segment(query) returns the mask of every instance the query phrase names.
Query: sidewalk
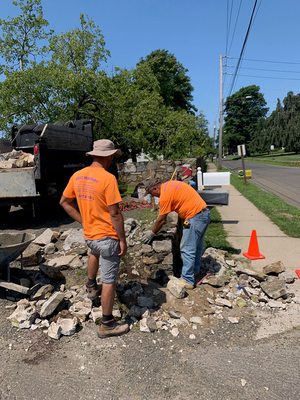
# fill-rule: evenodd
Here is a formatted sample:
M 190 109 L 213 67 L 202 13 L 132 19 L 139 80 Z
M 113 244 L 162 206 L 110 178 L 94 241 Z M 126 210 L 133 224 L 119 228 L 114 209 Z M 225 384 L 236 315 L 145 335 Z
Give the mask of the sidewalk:
M 288 271 L 294 272 L 295 269 L 300 269 L 300 238 L 291 238 L 284 233 L 266 216 L 260 211 L 248 200 L 244 197 L 231 185 L 228 187 L 229 193 L 229 205 L 217 207 L 223 222 L 224 228 L 228 235 L 227 240 L 235 249 L 240 250 L 241 257 L 243 252 L 247 252 L 252 230 L 255 229 L 257 233 L 258 242 L 260 253 L 264 255 L 266 259 L 260 260 L 252 260 L 251 265 L 256 269 L 261 270 L 263 266 L 278 261 L 282 261 Z M 208 171 L 216 170 L 214 165 L 209 165 Z

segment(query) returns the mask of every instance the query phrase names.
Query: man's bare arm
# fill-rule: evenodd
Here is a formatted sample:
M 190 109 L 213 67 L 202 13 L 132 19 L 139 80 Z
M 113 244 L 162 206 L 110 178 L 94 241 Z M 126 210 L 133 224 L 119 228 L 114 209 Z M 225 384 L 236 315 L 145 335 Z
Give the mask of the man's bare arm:
M 63 207 L 67 214 L 76 221 L 82 224 L 82 219 L 80 214 L 78 210 L 75 202 L 74 199 L 66 198 L 66 197 L 62 195 L 61 199 L 59 204 Z
M 157 234 L 165 223 L 167 218 L 168 213 L 163 215 L 159 215 L 154 224 L 152 228 L 152 232 L 155 234 Z
M 120 247 L 121 251 L 118 255 L 123 256 L 126 254 L 127 248 L 126 238 L 124 228 L 124 221 L 123 216 L 120 210 L 119 205 L 118 203 L 108 206 L 108 210 L 110 214 L 113 226 L 115 229 L 118 235 L 120 242 Z

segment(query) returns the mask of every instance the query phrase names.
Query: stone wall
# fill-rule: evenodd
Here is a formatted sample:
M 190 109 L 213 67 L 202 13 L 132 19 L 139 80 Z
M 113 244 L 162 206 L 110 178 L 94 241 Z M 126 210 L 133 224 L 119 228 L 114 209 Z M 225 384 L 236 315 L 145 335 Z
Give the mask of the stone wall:
M 135 163 L 131 162 L 124 163 L 119 165 L 119 181 L 126 183 L 138 183 L 149 177 L 158 177 L 164 180 L 169 180 L 172 176 L 176 166 L 179 172 L 181 172 L 181 166 L 186 163 L 192 165 L 193 173 L 195 175 L 196 165 L 193 159 L 180 160 L 176 161 L 170 160 L 158 160 L 138 162 Z

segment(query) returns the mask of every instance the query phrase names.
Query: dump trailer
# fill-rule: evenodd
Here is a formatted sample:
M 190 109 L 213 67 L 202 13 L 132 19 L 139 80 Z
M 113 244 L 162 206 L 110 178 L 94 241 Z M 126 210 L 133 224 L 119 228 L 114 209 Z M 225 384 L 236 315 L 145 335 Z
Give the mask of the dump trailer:
M 0 211 L 1 215 L 8 212 L 12 206 L 28 206 L 33 207 L 33 212 L 37 204 L 47 204 L 51 201 L 58 202 L 63 190 L 72 174 L 77 170 L 86 166 L 90 163 L 90 159 L 85 154 L 92 149 L 93 139 L 93 132 L 91 120 L 79 120 L 65 123 L 25 125 L 19 126 L 13 126 L 11 142 L 12 149 L 26 153 L 32 154 L 34 161 L 33 166 L 20 168 L 0 168 Z

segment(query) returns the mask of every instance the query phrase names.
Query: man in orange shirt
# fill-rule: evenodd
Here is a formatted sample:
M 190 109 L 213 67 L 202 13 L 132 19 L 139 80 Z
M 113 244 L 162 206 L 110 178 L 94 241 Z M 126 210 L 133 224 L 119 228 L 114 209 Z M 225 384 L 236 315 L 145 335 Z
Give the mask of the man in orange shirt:
M 99 289 L 96 280 L 100 259 L 102 288 L 101 301 L 103 315 L 97 336 L 102 338 L 120 335 L 128 332 L 129 328 L 128 324 L 117 324 L 112 314 L 116 287 L 116 282 L 120 261 L 120 257 L 126 254 L 127 248 L 123 217 L 119 207 L 121 200 L 116 178 L 107 171 L 111 164 L 114 156 L 118 151 L 110 140 L 102 139 L 94 142 L 93 150 L 86 154 L 94 157 L 91 165 L 74 173 L 63 193 L 60 204 L 72 218 L 82 224 L 84 236 L 87 244 L 91 251 L 88 261 L 88 278 L 87 287 L 88 297 L 92 299 L 99 295 Z
M 150 243 L 165 223 L 168 213 L 175 211 L 183 221 L 183 232 L 180 247 L 181 257 L 183 263 L 181 277 L 181 281 L 184 288 L 189 289 L 193 289 L 195 285 L 195 277 L 199 274 L 201 266 L 201 258 L 203 250 L 203 238 L 210 221 L 210 212 L 206 204 L 197 192 L 191 186 L 184 182 L 174 180 L 163 183 L 158 179 L 150 179 L 144 183 L 146 191 L 152 195 L 159 198 L 159 204 L 160 208 L 159 215 L 150 232 L 146 233 L 142 239 L 143 243 Z

